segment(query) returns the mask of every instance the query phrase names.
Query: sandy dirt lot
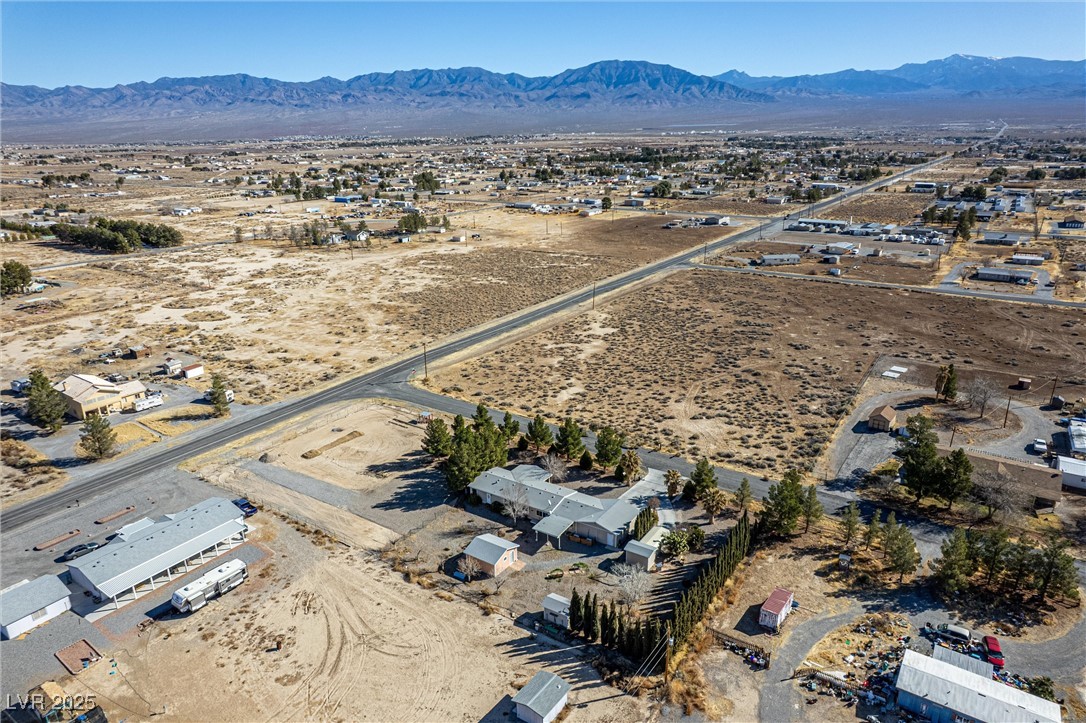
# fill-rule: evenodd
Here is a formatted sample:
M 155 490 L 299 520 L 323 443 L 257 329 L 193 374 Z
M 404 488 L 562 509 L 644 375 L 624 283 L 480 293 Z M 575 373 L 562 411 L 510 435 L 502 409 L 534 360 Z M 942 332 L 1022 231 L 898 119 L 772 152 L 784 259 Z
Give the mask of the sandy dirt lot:
M 201 358 L 212 372 L 223 373 L 242 403 L 269 401 L 361 370 L 417 346 L 421 340 L 440 338 L 730 232 L 718 228 L 663 232 L 654 218 L 543 218 L 503 211 L 479 214 L 471 222 L 484 239 L 468 244 L 406 244 L 350 253 L 348 249 L 300 250 L 272 243 L 210 246 L 130 259 L 119 257 L 49 273 L 50 280 L 61 283 L 41 296 L 52 303 L 31 311 L 15 311 L 21 300 L 3 302 L 12 322 L 2 336 L 6 350 L 3 373 L 15 376 L 37 365 L 56 375 L 86 370 L 82 360 L 119 345 L 140 343 Z
M 402 409 L 376 404 L 362 404 L 323 416 L 319 420 L 300 429 L 292 429 L 281 436 L 258 444 L 254 454 L 265 448 L 273 464 L 324 480 L 346 488 L 371 490 L 387 485 L 387 475 L 371 468 L 397 462 L 409 453 L 419 451 L 424 428 L 404 423 L 413 416 Z M 334 444 L 335 446 L 307 459 L 303 455 Z
M 642 703 L 602 684 L 594 670 L 580 661 L 576 651 L 535 641 L 505 618 L 486 614 L 458 600 L 447 601 L 404 581 L 368 555 L 343 548 L 316 548 L 294 531 L 276 521 L 264 542 L 275 554 L 256 568 L 247 584 L 192 616 L 163 621 L 111 653 L 118 666 L 113 670 L 108 659 L 62 684 L 71 692 L 96 692 L 111 719 L 146 720 L 166 707 L 169 720 L 300 720 L 447 721 L 504 720 L 511 707 L 508 697 L 534 673 L 544 668 L 564 676 L 572 684 L 570 721 L 648 720 L 648 711 Z
M 833 208 L 831 217 L 847 220 L 851 218 L 855 223 L 875 222 L 879 223 L 905 225 L 912 223 L 917 215 L 933 202 L 934 194 L 906 193 L 901 188 L 900 192 L 885 192 L 869 193 L 847 201 Z
M 1084 321 L 1079 310 L 1016 306 L 967 299 L 707 271 L 683 272 L 499 350 L 432 374 L 431 386 L 500 408 L 621 426 L 638 444 L 695 457 L 706 455 L 754 470 L 778 472 L 792 465 L 807 465 L 819 455 L 869 365 L 884 353 L 935 363 L 982 363 L 986 368 L 1031 374 L 1035 378 L 1082 375 L 1086 369 L 1086 342 L 1081 339 Z
M 905 257 L 888 254 L 878 257 L 872 256 L 842 257 L 842 263 L 832 266 L 821 262 L 821 254 L 801 255 L 801 264 L 769 267 L 769 271 L 817 276 L 827 276 L 831 268 L 839 269 L 844 277 L 928 287 L 937 277 L 933 261 Z M 741 266 L 739 259 L 756 261 L 764 254 L 793 254 L 802 252 L 802 248 L 793 244 L 765 241 L 761 241 L 730 248 L 724 253 L 710 259 L 710 263 L 727 266 Z

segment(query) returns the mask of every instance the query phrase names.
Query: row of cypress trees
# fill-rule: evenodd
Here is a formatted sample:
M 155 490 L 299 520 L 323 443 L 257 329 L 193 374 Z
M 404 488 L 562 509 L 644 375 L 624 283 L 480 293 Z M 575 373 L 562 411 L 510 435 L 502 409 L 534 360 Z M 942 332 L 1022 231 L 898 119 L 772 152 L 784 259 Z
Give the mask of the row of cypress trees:
M 703 567 L 693 585 L 686 589 L 675 606 L 671 626 L 676 648 L 685 643 L 739 564 L 747 555 L 750 544 L 750 527 L 748 514 L 744 512 L 743 516 L 729 535 L 726 542 L 718 551 L 716 557 Z
M 632 660 L 641 661 L 655 648 L 664 634 L 663 624 L 659 617 L 653 616 L 647 619 L 631 617 L 626 610 L 616 604 L 614 600 L 600 602 L 594 592 L 581 596 L 575 588 L 570 601 L 570 632 L 583 636 L 588 642 L 596 642 L 613 649 Z

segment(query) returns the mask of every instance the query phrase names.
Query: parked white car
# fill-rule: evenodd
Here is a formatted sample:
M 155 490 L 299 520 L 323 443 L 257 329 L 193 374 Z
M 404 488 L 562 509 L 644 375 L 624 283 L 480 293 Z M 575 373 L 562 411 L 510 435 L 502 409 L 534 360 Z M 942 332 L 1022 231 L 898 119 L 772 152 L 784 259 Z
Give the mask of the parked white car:
M 1047 454 L 1048 450 L 1047 444 L 1045 440 L 1041 439 L 1035 439 L 1032 443 L 1032 449 L 1034 453 L 1041 455 Z

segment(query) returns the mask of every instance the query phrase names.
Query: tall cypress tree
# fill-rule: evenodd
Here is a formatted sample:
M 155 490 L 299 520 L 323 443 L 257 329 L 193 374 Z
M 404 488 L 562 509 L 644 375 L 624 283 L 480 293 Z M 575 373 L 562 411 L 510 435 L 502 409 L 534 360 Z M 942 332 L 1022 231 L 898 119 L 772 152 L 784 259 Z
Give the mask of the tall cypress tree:
M 581 630 L 582 608 L 582 602 L 581 597 L 575 587 L 571 597 L 569 612 L 569 626 L 571 631 L 577 632 Z

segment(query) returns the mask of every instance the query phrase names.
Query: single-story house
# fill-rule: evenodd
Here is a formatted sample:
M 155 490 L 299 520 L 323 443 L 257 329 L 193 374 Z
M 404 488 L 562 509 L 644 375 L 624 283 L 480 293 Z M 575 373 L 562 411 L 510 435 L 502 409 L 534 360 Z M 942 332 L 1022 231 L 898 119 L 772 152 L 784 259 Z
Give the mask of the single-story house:
M 181 366 L 180 372 L 184 379 L 189 379 L 196 378 L 202 376 L 204 373 L 204 366 L 201 364 L 194 364 L 182 367 Z
M 650 570 L 655 566 L 657 553 L 664 537 L 668 534 L 668 530 L 662 526 L 656 525 L 640 540 L 631 540 L 624 546 L 624 563 L 636 566 L 641 569 Z
M 793 593 L 782 588 L 776 588 L 767 599 L 761 608 L 759 615 L 759 625 L 770 630 L 777 631 L 791 611 L 794 598 Z
M 1058 227 L 1062 229 L 1068 229 L 1083 228 L 1086 226 L 1086 222 L 1074 216 L 1069 216 L 1062 221 L 1058 222 Z
M 542 604 L 544 620 L 563 629 L 569 629 L 570 599 L 554 593 L 550 593 L 545 597 Z
M 1014 480 L 1022 491 L 1028 498 L 1026 506 L 1028 509 L 1055 508 L 1062 498 L 1062 483 L 1060 471 L 1043 465 L 1025 463 L 968 450 L 967 455 L 974 468 L 974 476 L 980 475 L 1008 477 Z M 945 457 L 952 451 L 945 448 L 938 448 L 938 454 Z
M 519 545 L 487 533 L 475 537 L 463 552 L 465 556 L 475 560 L 482 571 L 495 578 L 518 561 L 518 553 Z
M 113 383 L 96 376 L 87 374 L 76 374 L 68 377 L 54 385 L 54 389 L 60 392 L 66 401 L 68 413 L 77 419 L 85 419 L 88 415 L 113 413 L 132 408 L 137 400 L 146 397 L 146 387 L 140 382 L 135 380 L 121 383 Z
M 1000 232 L 985 232 L 977 242 L 981 244 L 988 244 L 1012 246 L 1016 246 L 1020 245 L 1026 241 L 1027 237 L 1020 234 Z
M 897 418 L 896 410 L 891 405 L 884 405 L 874 410 L 867 420 L 867 424 L 869 429 L 888 432 L 896 426 Z
M 571 685 L 558 676 L 547 671 L 540 671 L 512 698 L 518 719 L 527 723 L 549 723 L 555 719 L 567 704 Z
M 1043 256 L 1032 254 L 1013 254 L 1008 263 L 1023 265 L 1042 265 L 1045 260 Z
M 0 639 L 9 640 L 15 638 L 71 609 L 69 597 L 71 593 L 56 575 L 44 575 L 32 581 L 24 580 L 0 591 Z
M 162 373 L 168 376 L 173 376 L 180 373 L 183 365 L 181 361 L 171 358 L 167 358 L 165 362 L 159 366 Z
M 1063 486 L 1070 487 L 1076 489 L 1086 490 L 1086 461 L 1064 456 L 1057 456 L 1055 467 L 1062 475 L 1061 482 Z
M 1080 422 L 1070 421 L 1067 432 L 1069 440 L 1069 446 L 1071 457 L 1079 459 L 1086 459 L 1086 424 Z
M 793 265 L 801 263 L 801 256 L 798 254 L 763 254 L 759 260 L 759 264 L 763 266 Z
M 1030 721 L 1034 723 L 1059 723 L 1062 719 L 1059 705 L 992 679 L 990 674 L 980 675 L 945 661 L 906 649 L 894 684 L 897 690 L 897 705 L 903 709 L 936 723 L 953 723 L 957 721 Z
M 1012 269 L 1004 267 L 982 267 L 977 269 L 976 274 L 977 279 L 981 280 L 1007 282 L 1030 281 L 1034 279 L 1036 275 L 1036 271 L 1023 269 Z
M 144 345 L 133 345 L 128 348 L 128 352 L 131 357 L 135 359 L 150 357 L 151 355 L 151 349 Z
M 603 500 L 550 483 L 550 473 L 535 465 L 519 465 L 511 469 L 496 467 L 483 472 L 468 487 L 486 504 L 500 503 L 507 509 L 518 501 L 524 503 L 527 519 L 535 521 L 534 530 L 557 540 L 568 532 L 611 547 L 619 547 L 629 534 L 630 526 L 640 510 L 635 504 L 623 499 Z

